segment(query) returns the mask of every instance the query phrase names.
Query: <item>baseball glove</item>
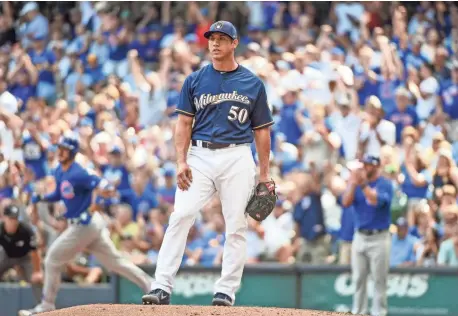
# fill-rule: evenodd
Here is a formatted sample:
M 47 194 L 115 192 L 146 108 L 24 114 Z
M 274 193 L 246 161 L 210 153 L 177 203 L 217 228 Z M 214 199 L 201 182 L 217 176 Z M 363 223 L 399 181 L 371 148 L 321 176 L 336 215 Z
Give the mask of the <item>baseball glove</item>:
M 276 204 L 278 197 L 275 191 L 275 183 L 272 179 L 272 181 L 259 183 L 255 188 L 253 194 L 248 202 L 245 212 L 250 215 L 254 219 L 260 222 L 267 218 L 273 210 Z

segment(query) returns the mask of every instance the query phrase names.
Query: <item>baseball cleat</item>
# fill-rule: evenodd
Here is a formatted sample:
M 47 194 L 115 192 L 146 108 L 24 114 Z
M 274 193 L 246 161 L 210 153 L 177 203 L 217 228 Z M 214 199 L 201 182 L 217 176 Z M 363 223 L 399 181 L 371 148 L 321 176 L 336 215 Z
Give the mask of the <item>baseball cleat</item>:
M 170 294 L 161 289 L 157 289 L 153 290 L 147 294 L 145 294 L 142 298 L 143 305 L 169 305 L 170 303 Z
M 30 316 L 35 315 L 41 313 L 52 311 L 56 309 L 54 305 L 45 303 L 39 303 L 35 308 L 27 310 L 21 310 L 18 312 L 18 316 Z
M 231 306 L 233 305 L 233 301 L 232 300 L 229 296 L 223 293 L 218 292 L 218 293 L 215 294 L 212 301 L 212 305 L 215 306 Z

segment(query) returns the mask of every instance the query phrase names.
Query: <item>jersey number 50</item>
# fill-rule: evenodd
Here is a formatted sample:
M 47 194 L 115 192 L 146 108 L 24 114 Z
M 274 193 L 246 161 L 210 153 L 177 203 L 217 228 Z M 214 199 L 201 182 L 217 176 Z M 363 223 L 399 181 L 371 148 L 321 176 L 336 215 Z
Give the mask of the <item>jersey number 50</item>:
M 245 108 L 241 108 L 237 106 L 232 106 L 229 111 L 228 118 L 230 121 L 234 121 L 237 120 L 242 124 L 246 122 L 248 118 L 248 110 Z

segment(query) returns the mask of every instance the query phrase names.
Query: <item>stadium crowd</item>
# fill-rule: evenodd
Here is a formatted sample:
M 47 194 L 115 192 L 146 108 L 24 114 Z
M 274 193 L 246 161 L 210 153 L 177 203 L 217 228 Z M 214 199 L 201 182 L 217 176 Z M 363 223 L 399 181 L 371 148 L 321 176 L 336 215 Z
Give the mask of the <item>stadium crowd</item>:
M 63 204 L 39 204 L 40 218 L 29 217 L 27 208 L 31 192 L 49 192 L 54 190 L 52 171 L 56 164 L 56 143 L 64 131 L 77 131 L 82 147 L 77 160 L 109 180 L 118 188 L 118 198 L 102 201 L 109 216 L 109 226 L 115 246 L 136 264 L 154 264 L 172 211 L 176 187 L 173 138 L 176 115 L 174 111 L 184 79 L 192 72 L 209 62 L 204 33 L 215 20 L 229 20 L 239 28 L 240 36 L 237 61 L 263 79 L 276 123 L 272 128 L 271 172 L 280 198 L 272 215 L 260 224 L 249 219 L 248 263 L 271 261 L 284 263 L 349 264 L 351 244 L 354 235 L 352 209 L 340 206 L 338 197 L 344 192 L 352 164 L 366 153 L 380 157 L 383 175 L 391 179 L 396 193 L 392 203 L 392 235 L 391 266 L 458 266 L 458 8 L 454 2 L 399 3 L 395 2 L 337 2 L 333 3 L 287 2 L 93 2 L 3 2 L 0 20 L 0 133 L 1 145 L 0 170 L 0 209 L 12 202 L 21 206 L 20 220 L 28 222 L 35 228 L 43 255 L 67 223 L 58 217 L 65 211 Z M 182 265 L 214 266 L 221 263 L 224 240 L 224 223 L 219 200 L 216 195 L 204 208 L 189 235 Z M 100 282 L 106 275 L 93 257 L 82 252 L 62 273 L 65 280 L 86 283 Z M 2 276 L 5 281 L 21 278 L 14 270 Z

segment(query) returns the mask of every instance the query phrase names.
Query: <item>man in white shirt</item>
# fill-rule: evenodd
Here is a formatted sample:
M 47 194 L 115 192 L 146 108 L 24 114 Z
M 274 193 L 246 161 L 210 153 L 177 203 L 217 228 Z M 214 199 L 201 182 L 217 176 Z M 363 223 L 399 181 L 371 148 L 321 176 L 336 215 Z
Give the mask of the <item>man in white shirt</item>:
M 11 128 L 11 124 L 16 125 L 19 118 L 14 115 L 17 113 L 19 105 L 16 97 L 6 90 L 7 89 L 6 80 L 0 80 L 0 150 L 6 160 L 10 160 L 13 159 L 14 145 L 14 139 L 13 132 Z
M 265 254 L 268 259 L 274 259 L 281 263 L 288 263 L 292 256 L 292 247 L 291 242 L 294 232 L 294 223 L 292 213 L 288 209 L 292 207 L 291 202 L 278 200 L 274 211 L 260 224 L 264 230 L 264 240 L 266 247 L 266 252 Z
M 160 68 L 159 73 L 153 72 L 145 75 L 138 59 L 138 52 L 132 49 L 129 53 L 129 60 L 136 87 L 139 95 L 139 122 L 141 126 L 145 126 L 147 127 L 159 124 L 164 117 L 167 106 L 166 95 L 166 90 L 163 82 L 165 81 L 162 74 L 166 73 Z M 161 67 L 165 64 L 169 62 L 164 61 Z
M 393 123 L 384 119 L 384 112 L 380 100 L 375 96 L 370 96 L 367 100 L 365 105 L 366 111 L 364 121 L 361 126 L 360 136 L 359 138 L 360 144 L 358 156 L 362 157 L 365 154 L 376 156 L 380 156 L 381 148 L 385 145 L 394 146 L 396 141 L 396 128 Z
M 338 95 L 336 99 L 336 104 L 338 107 L 338 111 L 332 114 L 332 118 L 334 122 L 335 126 L 334 130 L 340 138 L 342 142 L 342 152 L 344 157 L 346 161 L 350 161 L 356 159 L 357 152 L 358 148 L 358 139 L 360 127 L 362 122 L 361 118 L 352 111 L 351 107 L 350 98 L 345 94 L 341 95 Z
M 429 66 L 421 66 L 426 68 L 425 72 L 427 72 L 429 76 L 424 79 L 419 85 L 420 95 L 417 99 L 416 111 L 420 121 L 424 121 L 428 120 L 433 111 L 437 106 L 437 100 L 439 89 L 439 84 L 437 80 L 433 77 Z

